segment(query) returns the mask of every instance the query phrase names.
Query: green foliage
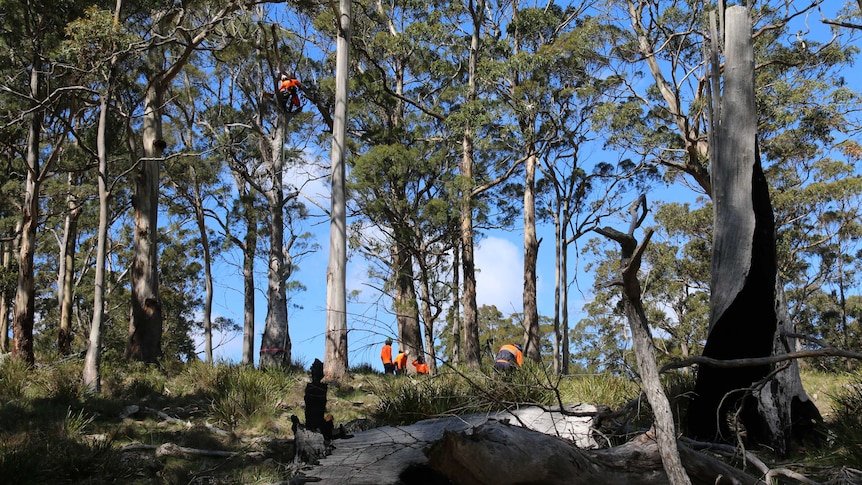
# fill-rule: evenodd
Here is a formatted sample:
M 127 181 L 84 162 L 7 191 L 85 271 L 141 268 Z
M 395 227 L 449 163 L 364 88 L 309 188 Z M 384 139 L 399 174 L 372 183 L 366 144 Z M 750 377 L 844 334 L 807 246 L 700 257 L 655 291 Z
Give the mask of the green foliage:
M 32 369 L 25 361 L 17 359 L 5 358 L 0 363 L 0 402 L 4 403 L 11 402 L 15 402 L 25 398 L 28 388 L 33 387 L 30 378 L 32 373 Z
M 65 418 L 62 422 L 61 430 L 63 435 L 69 438 L 75 438 L 83 434 L 86 428 L 94 421 L 95 417 L 91 415 L 87 417 L 84 410 L 80 410 L 77 412 L 73 412 L 70 406 L 67 411 Z
M 535 375 L 525 367 L 521 371 L 505 376 L 449 371 L 441 372 L 434 376 L 419 376 L 415 377 L 389 376 L 381 380 L 373 390 L 380 400 L 380 404 L 375 417 L 388 424 L 408 424 L 422 419 L 457 414 L 484 413 L 493 410 L 501 410 L 514 403 L 554 404 L 553 393 L 548 389 L 536 385 Z
M 266 421 L 277 415 L 278 407 L 281 397 L 285 392 L 285 379 L 277 372 L 271 372 L 265 373 L 245 367 L 218 366 L 218 371 L 212 387 L 203 391 L 212 395 L 210 408 L 216 421 L 233 429 L 240 424 L 247 424 L 257 421 Z
M 832 427 L 835 443 L 838 448 L 836 462 L 842 465 L 857 469 L 862 468 L 862 423 L 862 374 L 857 373 L 852 377 L 850 382 L 832 396 L 834 403 L 834 418 Z
M 81 370 L 80 365 L 73 361 L 67 360 L 49 366 L 38 374 L 39 378 L 36 383 L 41 389 L 41 394 L 61 405 L 65 403 L 76 403 L 81 396 Z
M 615 409 L 621 408 L 637 396 L 639 391 L 637 384 L 631 380 L 622 378 L 607 374 L 587 374 L 573 376 L 560 381 L 558 386 L 561 400 L 565 403 L 574 403 L 581 402 L 603 404 Z
M 519 404 L 534 404 L 548 406 L 583 402 L 608 405 L 615 408 L 624 406 L 638 395 L 638 387 L 633 381 L 608 375 L 591 375 L 562 378 L 550 374 L 547 369 L 531 361 L 526 361 L 524 366 L 510 374 L 478 373 L 460 369 L 443 368 L 440 373 L 432 377 L 385 377 L 372 389 L 381 401 L 376 413 L 377 418 L 389 424 L 405 424 L 428 418 L 503 410 Z
M 158 367 L 138 362 L 106 362 L 103 368 L 103 392 L 135 401 L 160 394 L 164 391 L 166 383 L 166 375 Z

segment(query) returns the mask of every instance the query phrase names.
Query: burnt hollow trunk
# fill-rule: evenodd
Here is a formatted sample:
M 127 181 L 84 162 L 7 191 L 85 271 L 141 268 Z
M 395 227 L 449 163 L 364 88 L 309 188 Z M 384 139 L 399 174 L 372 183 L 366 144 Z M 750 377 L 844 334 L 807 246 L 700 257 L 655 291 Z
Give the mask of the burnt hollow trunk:
M 794 351 L 794 342 L 783 335 L 793 331 L 777 270 L 774 218 L 768 184 L 763 172 L 757 144 L 757 118 L 754 84 L 754 59 L 749 12 L 745 7 L 733 6 L 726 10 L 725 54 L 723 91 L 713 103 L 712 116 L 711 164 L 714 210 L 714 236 L 712 258 L 710 329 L 703 356 L 721 360 L 765 357 Z M 798 425 L 819 420 L 820 416 L 802 388 L 798 365 L 790 364 L 737 367 L 699 366 L 694 396 L 688 411 L 688 431 L 691 436 L 707 440 L 728 440 L 737 438 L 734 434 L 744 432 L 749 442 L 769 445 L 779 456 L 787 453 L 794 432 L 803 429 Z M 715 51 L 712 56 L 714 72 L 719 72 Z M 713 17 L 713 37 L 717 36 Z

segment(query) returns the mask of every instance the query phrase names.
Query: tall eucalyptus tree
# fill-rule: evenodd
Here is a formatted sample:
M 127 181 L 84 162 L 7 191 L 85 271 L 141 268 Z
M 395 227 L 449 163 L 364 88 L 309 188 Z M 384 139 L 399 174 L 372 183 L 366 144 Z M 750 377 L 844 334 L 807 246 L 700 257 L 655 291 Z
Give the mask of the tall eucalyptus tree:
M 206 0 L 197 4 L 157 8 L 148 12 L 141 12 L 133 18 L 142 22 L 148 44 L 146 57 L 147 63 L 144 73 L 147 81 L 143 104 L 143 119 L 141 129 L 139 166 L 135 178 L 135 236 L 134 240 L 135 256 L 131 274 L 132 285 L 131 314 L 126 358 L 151 363 L 156 362 L 161 355 L 162 315 L 158 281 L 158 219 L 160 168 L 167 142 L 163 133 L 162 118 L 168 87 L 187 64 L 195 51 L 218 25 L 241 5 L 238 1 L 230 1 L 212 10 Z M 177 52 L 171 52 L 169 47 L 176 48 Z
M 349 80 L 350 60 L 350 44 L 353 27 L 352 0 L 341 0 L 335 20 L 337 32 L 336 41 L 335 103 L 333 117 L 331 149 L 331 210 L 329 263 L 327 268 L 326 323 L 326 335 L 324 373 L 329 379 L 339 379 L 348 371 L 347 297 L 346 292 L 347 252 L 346 170 Z
M 7 67 L 11 75 L 7 78 L 27 87 L 23 90 L 15 85 L 6 85 L 3 92 L 25 103 L 24 112 L 16 119 L 10 119 L 7 123 L 26 125 L 26 141 L 22 150 L 26 173 L 23 186 L 20 234 L 17 259 L 18 274 L 13 317 L 14 344 L 12 350 L 12 357 L 34 363 L 33 331 L 35 316 L 35 269 L 34 258 L 41 215 L 39 202 L 41 185 L 53 174 L 52 168 L 61 155 L 75 114 L 68 103 L 70 97 L 63 87 L 63 67 L 52 65 L 57 58 L 57 49 L 66 23 L 79 15 L 81 6 L 75 2 L 64 4 L 64 8 L 52 8 L 40 1 L 4 2 L 5 24 L 3 40 L 9 54 Z M 49 77 L 47 67 L 55 68 L 54 75 Z
M 66 42 L 66 49 L 75 55 L 76 66 L 87 75 L 81 80 L 91 85 L 98 98 L 95 147 L 86 147 L 86 151 L 96 158 L 98 166 L 96 172 L 98 191 L 98 227 L 96 233 L 96 255 L 94 261 L 93 307 L 88 336 L 82 379 L 83 384 L 88 391 L 99 393 L 101 386 L 101 369 L 103 336 L 106 316 L 106 262 L 108 255 L 108 231 L 111 220 L 111 198 L 113 182 L 109 169 L 110 158 L 122 152 L 121 137 L 127 133 L 128 119 L 122 120 L 122 109 L 115 104 L 115 95 L 121 84 L 127 87 L 134 83 L 121 72 L 134 72 L 136 67 L 134 62 L 135 56 L 127 56 L 139 38 L 128 33 L 120 19 L 122 2 L 117 1 L 113 10 L 89 10 L 85 16 L 72 22 L 66 29 L 70 34 Z M 87 140 L 83 139 L 79 141 L 84 147 Z M 121 70 L 121 65 L 128 69 Z
M 598 139 L 594 120 L 614 102 L 612 96 L 620 91 L 622 80 L 607 68 L 611 57 L 607 55 L 619 36 L 618 29 L 608 24 L 590 2 L 542 8 L 521 8 L 515 1 L 509 27 L 511 50 L 504 64 L 509 72 L 503 74 L 504 90 L 499 94 L 511 108 L 513 122 L 500 141 L 515 153 L 523 153 L 524 169 L 523 197 L 524 243 L 524 289 L 525 355 L 537 361 L 541 351 L 536 295 L 536 272 L 539 244 L 536 234 L 537 213 L 555 221 L 556 294 L 555 368 L 567 367 L 567 325 L 567 246 L 596 224 L 600 215 L 614 212 L 615 191 L 624 186 L 620 181 L 635 174 L 637 167 L 623 160 L 615 171 L 606 161 L 580 160 L 580 147 Z M 536 200 L 543 198 L 543 189 L 550 208 L 537 211 Z M 593 189 L 604 203 L 586 204 L 587 198 L 595 196 Z M 575 217 L 582 217 L 582 227 L 571 226 Z
M 363 69 L 358 88 L 354 126 L 360 141 L 351 179 L 351 191 L 363 217 L 356 221 L 355 227 L 369 224 L 375 228 L 374 232 L 357 229 L 352 237 L 370 258 L 382 261 L 385 268 L 381 276 L 391 297 L 399 347 L 410 350 L 414 355 L 426 354 L 430 363 L 433 352 L 433 321 L 431 280 L 435 280 L 432 252 L 445 253 L 439 246 L 441 229 L 438 223 L 450 220 L 446 204 L 439 204 L 440 197 L 447 198 L 445 184 L 451 181 L 451 167 L 446 167 L 446 145 L 437 143 L 441 126 L 436 117 L 430 116 L 416 105 L 433 97 L 430 93 L 439 82 L 428 69 L 440 56 L 428 47 L 447 37 L 442 31 L 426 23 L 427 10 L 423 4 L 406 2 L 387 6 L 379 4 L 372 22 L 356 22 L 357 35 L 353 42 Z M 424 342 L 420 315 L 420 299 L 425 332 Z

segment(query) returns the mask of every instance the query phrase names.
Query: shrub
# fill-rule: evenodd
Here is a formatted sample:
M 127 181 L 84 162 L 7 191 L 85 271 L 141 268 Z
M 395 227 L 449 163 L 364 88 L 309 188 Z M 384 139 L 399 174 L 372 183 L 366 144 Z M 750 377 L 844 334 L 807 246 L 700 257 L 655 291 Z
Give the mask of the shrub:
M 380 401 L 375 417 L 389 424 L 408 424 L 425 418 L 456 414 L 482 413 L 506 409 L 515 404 L 530 404 L 551 405 L 556 404 L 554 387 L 540 381 L 542 372 L 537 364 L 529 362 L 516 372 L 506 375 L 488 374 L 461 369 L 442 370 L 436 376 L 396 377 L 384 377 L 373 391 Z
M 32 372 L 31 366 L 22 360 L 6 357 L 0 364 L 0 401 L 5 402 L 19 401 L 25 397 L 28 384 L 31 380 Z
M 838 463 L 854 468 L 862 468 L 862 424 L 862 374 L 857 374 L 852 377 L 851 382 L 846 385 L 832 397 L 834 404 L 834 418 L 833 423 L 834 441 L 837 449 Z
M 247 367 L 231 366 L 218 366 L 212 387 L 203 390 L 212 396 L 211 409 L 213 416 L 218 422 L 234 428 L 241 423 L 249 423 L 256 419 L 268 420 L 276 417 L 282 396 L 296 384 L 296 378 L 288 374 L 277 372 L 264 372 Z

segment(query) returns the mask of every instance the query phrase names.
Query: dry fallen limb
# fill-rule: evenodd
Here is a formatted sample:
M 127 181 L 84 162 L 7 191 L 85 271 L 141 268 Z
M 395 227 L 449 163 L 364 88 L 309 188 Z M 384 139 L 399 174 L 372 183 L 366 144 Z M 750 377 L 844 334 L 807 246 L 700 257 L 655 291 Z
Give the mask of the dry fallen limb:
M 155 454 L 157 458 L 168 457 L 184 457 L 194 456 L 221 457 L 232 457 L 237 455 L 238 453 L 230 451 L 210 450 L 199 449 L 184 447 L 171 443 L 164 443 L 156 449 Z
M 654 437 L 643 435 L 618 447 L 596 450 L 581 450 L 562 440 L 526 429 L 498 422 L 490 421 L 471 432 L 445 432 L 443 439 L 434 444 L 427 453 L 430 467 L 434 470 L 462 485 L 487 485 L 501 483 L 542 483 L 548 485 L 612 485 L 622 483 L 633 485 L 655 485 L 668 483 Z M 746 485 L 766 483 L 712 457 L 692 450 L 680 443 L 679 448 L 682 463 L 693 485 L 735 484 Z
M 219 428 L 215 426 L 208 422 L 205 422 L 204 425 L 209 431 L 215 434 L 222 436 L 229 436 L 232 434 L 231 433 L 225 430 Z
M 160 410 L 148 407 L 144 409 L 150 413 L 169 423 L 182 425 L 186 427 L 191 427 L 191 423 L 175 418 Z
M 154 450 L 158 448 L 158 445 L 153 445 L 137 443 L 127 445 L 123 446 L 120 450 L 122 452 L 132 452 Z
M 791 479 L 796 482 L 808 485 L 818 485 L 819 482 L 812 480 L 800 473 L 784 468 L 771 468 L 757 456 L 750 451 L 744 450 L 732 445 L 717 443 L 710 443 L 683 438 L 683 442 L 695 450 L 707 450 L 720 455 L 732 458 L 741 458 L 745 463 L 750 464 L 756 468 L 767 483 L 771 483 L 781 477 Z

